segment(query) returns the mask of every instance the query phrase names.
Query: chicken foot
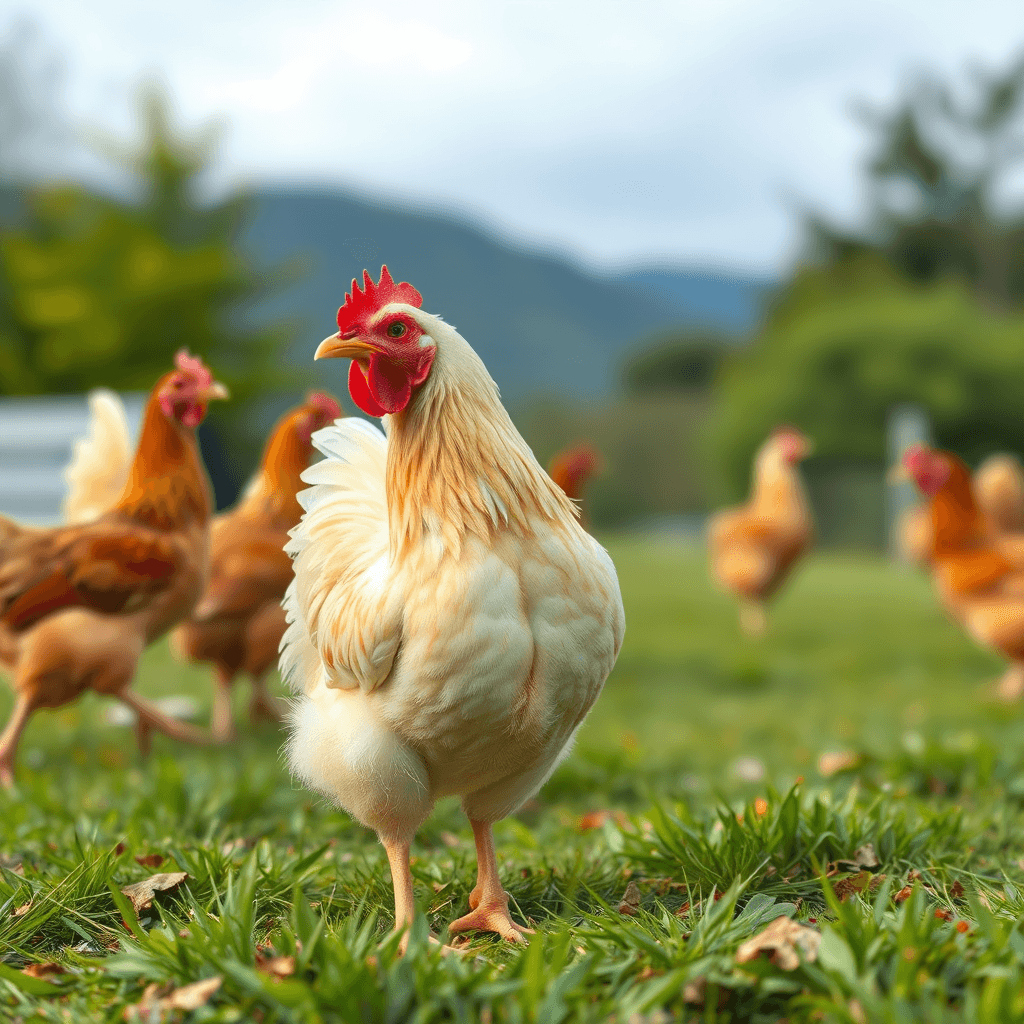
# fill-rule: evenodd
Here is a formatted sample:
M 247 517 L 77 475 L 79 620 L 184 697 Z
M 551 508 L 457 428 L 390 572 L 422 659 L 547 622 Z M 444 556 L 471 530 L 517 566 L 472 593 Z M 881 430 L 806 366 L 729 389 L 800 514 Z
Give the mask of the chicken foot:
M 9 790 L 13 787 L 15 780 L 14 772 L 15 756 L 20 737 L 34 709 L 34 703 L 31 697 L 24 693 L 19 693 L 9 720 L 0 737 L 0 785 Z
M 147 756 L 151 748 L 151 733 L 154 729 L 178 741 L 195 745 L 209 745 L 216 742 L 216 737 L 198 728 L 165 715 L 153 704 L 129 689 L 124 689 L 117 696 L 137 714 L 136 734 L 140 753 Z
M 281 723 L 284 718 L 284 709 L 281 701 L 271 694 L 266 684 L 265 677 L 261 676 L 252 680 L 252 695 L 250 700 L 249 709 L 250 720 L 255 723 L 259 721 L 277 723 Z
M 477 882 L 469 897 L 470 912 L 448 925 L 448 931 L 452 934 L 473 930 L 494 932 L 508 941 L 516 943 L 526 943 L 525 935 L 534 933 L 531 929 L 521 926 L 512 921 L 508 911 L 509 896 L 501 887 L 494 844 L 492 826 L 486 822 L 471 821 L 476 845 L 478 868 Z

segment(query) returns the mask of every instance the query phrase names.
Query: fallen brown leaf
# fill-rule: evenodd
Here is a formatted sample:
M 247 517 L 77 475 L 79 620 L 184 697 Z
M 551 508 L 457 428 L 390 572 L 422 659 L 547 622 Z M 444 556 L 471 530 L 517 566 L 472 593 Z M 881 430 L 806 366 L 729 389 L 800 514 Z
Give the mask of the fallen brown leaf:
M 816 960 L 822 935 L 816 930 L 799 924 L 784 916 L 780 916 L 770 923 L 762 932 L 743 943 L 737 951 L 735 958 L 737 963 L 746 963 L 758 958 L 763 951 L 769 953 L 769 960 L 782 970 L 793 971 L 802 963 Z
M 172 890 L 182 883 L 189 875 L 185 872 L 171 872 L 155 874 L 144 880 L 127 886 L 121 889 L 122 894 L 128 897 L 137 913 L 152 906 L 153 899 L 156 893 Z
M 855 893 L 862 893 L 878 889 L 885 878 L 885 874 L 873 875 L 868 870 L 863 870 L 854 875 L 836 881 L 833 886 L 836 895 L 840 902 L 844 902 Z
M 861 760 L 860 755 L 852 750 L 824 752 L 818 758 L 817 766 L 819 773 L 826 778 L 836 774 L 841 771 L 848 770 L 858 766 Z
M 866 843 L 855 851 L 851 858 L 836 860 L 836 868 L 841 871 L 859 871 L 864 869 L 871 870 L 876 869 L 881 866 L 872 843 Z
M 900 904 L 910 897 L 912 893 L 912 885 L 906 885 L 893 896 L 893 903 Z
M 961 898 L 964 894 L 964 889 L 962 885 L 959 881 L 955 881 L 950 888 L 950 896 L 953 898 Z
M 936 919 L 947 921 L 951 920 L 953 916 L 951 911 L 944 908 L 935 908 L 934 915 Z
M 53 978 L 67 973 L 66 969 L 61 965 L 53 961 L 43 963 L 29 964 L 20 971 L 30 977 L 46 980 L 52 980 Z
M 258 971 L 280 979 L 293 975 L 295 971 L 295 956 L 274 955 L 268 956 L 258 949 L 255 957 L 255 965 Z M 273 954 L 273 950 L 269 948 L 265 952 Z
M 156 853 L 146 855 L 138 856 L 134 858 L 137 863 L 145 867 L 158 867 L 164 862 L 164 856 Z
M 219 975 L 214 977 L 189 984 L 174 990 L 162 1002 L 168 1009 L 178 1009 L 188 1011 L 194 1010 L 206 1004 L 212 995 L 221 987 L 222 979 Z
M 30 901 L 14 909 L 12 913 L 14 917 L 19 917 L 25 915 L 31 908 L 33 904 L 32 899 Z
M 605 809 L 600 809 L 583 814 L 577 824 L 577 831 L 583 833 L 600 827 L 609 821 L 613 821 L 622 828 L 629 822 L 627 816 L 620 810 L 613 811 Z
M 628 916 L 635 916 L 638 912 L 641 900 L 641 894 L 636 881 L 631 880 L 628 884 L 624 895 L 617 909 L 619 913 Z

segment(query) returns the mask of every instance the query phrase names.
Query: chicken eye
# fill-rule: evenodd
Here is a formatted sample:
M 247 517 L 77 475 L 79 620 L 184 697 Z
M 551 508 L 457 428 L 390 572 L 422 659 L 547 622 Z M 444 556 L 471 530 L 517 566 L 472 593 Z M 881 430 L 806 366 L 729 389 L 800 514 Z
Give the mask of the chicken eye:
M 407 331 L 405 324 L 398 322 L 393 322 L 387 329 L 387 333 L 390 337 L 397 338 L 402 337 Z

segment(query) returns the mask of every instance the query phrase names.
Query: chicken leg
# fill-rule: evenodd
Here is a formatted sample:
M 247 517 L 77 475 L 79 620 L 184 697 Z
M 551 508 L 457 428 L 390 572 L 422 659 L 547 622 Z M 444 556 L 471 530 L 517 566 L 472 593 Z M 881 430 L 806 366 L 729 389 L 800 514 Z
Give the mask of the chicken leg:
M 20 737 L 34 709 L 34 701 L 30 695 L 20 692 L 17 696 L 10 718 L 0 738 L 0 785 L 9 790 L 14 786 L 14 773 L 15 755 Z
M 517 924 L 511 920 L 508 911 L 509 896 L 502 888 L 499 877 L 491 823 L 471 821 L 474 834 L 478 865 L 478 877 L 477 882 L 469 897 L 470 912 L 447 926 L 450 934 L 473 930 L 494 932 L 506 940 L 517 943 L 525 943 L 524 934 L 534 934 L 532 930 Z
M 269 692 L 264 675 L 252 679 L 252 693 L 249 706 L 249 714 L 252 722 L 263 722 L 280 723 L 285 716 L 281 702 Z
M 231 705 L 231 694 L 233 677 L 222 665 L 217 665 L 215 669 L 215 685 L 211 718 L 211 730 L 214 737 L 219 741 L 229 741 L 235 737 L 235 729 Z
M 391 871 L 395 905 L 395 931 L 406 929 L 400 942 L 400 951 L 403 955 L 407 948 L 410 928 L 413 920 L 415 909 L 412 875 L 410 865 L 410 845 L 408 841 L 402 842 L 387 839 L 382 836 L 381 841 L 387 855 Z

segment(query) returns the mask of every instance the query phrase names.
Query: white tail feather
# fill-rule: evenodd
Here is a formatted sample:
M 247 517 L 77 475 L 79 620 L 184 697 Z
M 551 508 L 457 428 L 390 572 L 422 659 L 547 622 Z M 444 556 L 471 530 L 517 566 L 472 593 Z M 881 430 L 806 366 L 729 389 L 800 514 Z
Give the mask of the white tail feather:
M 67 523 L 84 523 L 95 519 L 110 509 L 119 498 L 128 478 L 133 455 L 129 427 L 123 404 L 114 392 L 104 389 L 97 389 L 89 393 L 90 422 L 87 435 L 75 442 L 71 461 L 63 472 L 69 491 L 62 506 Z

